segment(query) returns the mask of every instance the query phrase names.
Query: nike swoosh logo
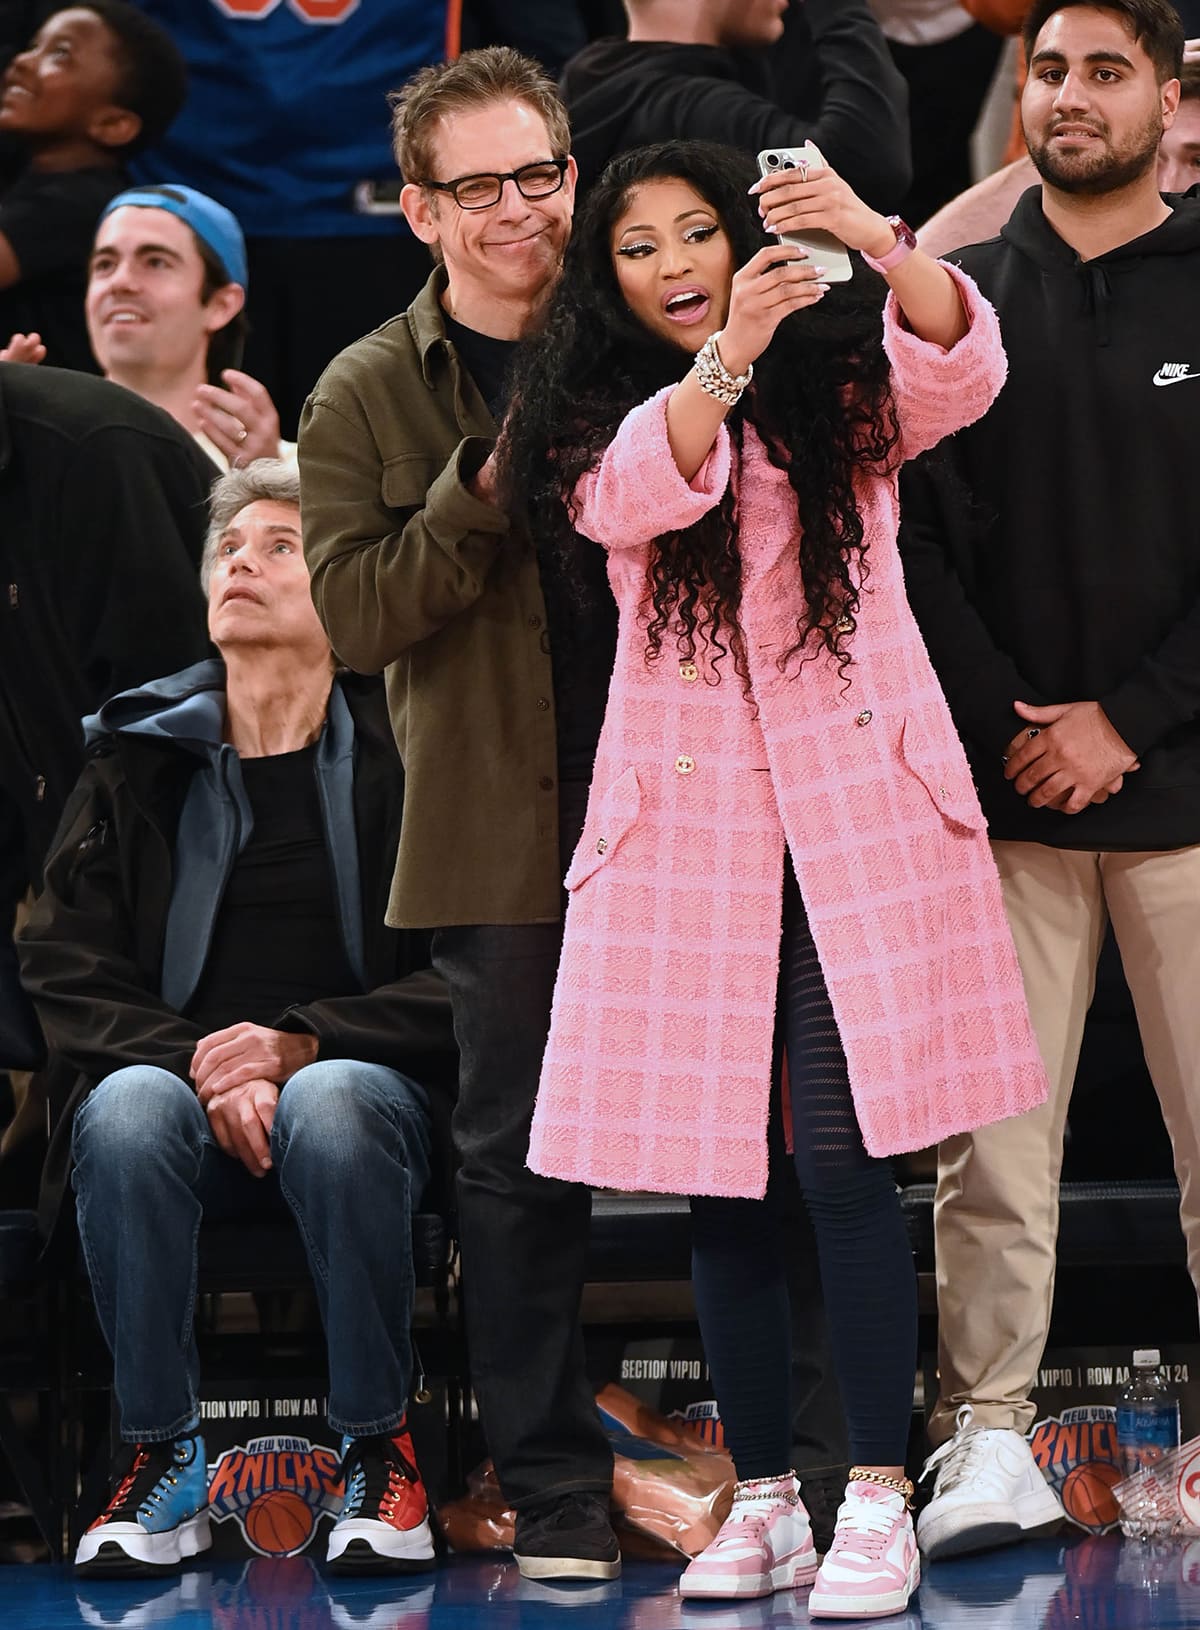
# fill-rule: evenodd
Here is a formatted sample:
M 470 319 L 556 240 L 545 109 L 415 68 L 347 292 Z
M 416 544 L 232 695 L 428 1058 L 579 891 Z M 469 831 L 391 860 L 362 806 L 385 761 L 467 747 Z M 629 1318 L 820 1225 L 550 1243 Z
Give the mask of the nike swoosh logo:
M 1164 377 L 1160 371 L 1153 376 L 1153 385 L 1158 386 L 1165 386 L 1196 379 L 1200 379 L 1200 374 L 1185 373 Z

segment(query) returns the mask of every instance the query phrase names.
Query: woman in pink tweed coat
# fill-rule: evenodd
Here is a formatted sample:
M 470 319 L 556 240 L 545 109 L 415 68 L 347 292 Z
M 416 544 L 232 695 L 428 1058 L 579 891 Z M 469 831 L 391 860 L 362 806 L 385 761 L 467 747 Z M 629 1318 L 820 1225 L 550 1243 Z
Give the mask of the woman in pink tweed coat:
M 914 252 L 830 170 L 773 178 L 758 193 L 769 230 L 823 227 L 882 262 L 892 293 L 859 264 L 852 283 L 831 290 L 797 249 L 763 242 L 740 156 L 683 142 L 616 159 L 583 208 L 542 340 L 517 379 L 507 433 L 509 477 L 567 563 L 592 540 L 604 546 L 619 617 L 618 649 L 582 839 L 565 878 L 571 901 L 528 1162 L 542 1174 L 590 1184 L 693 1194 L 694 1279 L 702 1332 L 740 1481 L 731 1517 L 681 1581 L 685 1596 L 754 1596 L 814 1578 L 815 1553 L 789 1461 L 789 1330 L 778 1217 L 766 1194 L 775 1036 L 786 1045 L 794 1155 L 814 1226 L 855 1467 L 809 1606 L 814 1617 L 900 1612 L 920 1577 L 903 1469 L 915 1362 L 916 1298 L 912 1261 L 887 1156 L 1034 1106 L 1046 1091 L 978 800 L 949 713 L 906 601 L 896 545 L 898 464 L 986 411 L 1005 378 L 996 316 L 965 276 Z

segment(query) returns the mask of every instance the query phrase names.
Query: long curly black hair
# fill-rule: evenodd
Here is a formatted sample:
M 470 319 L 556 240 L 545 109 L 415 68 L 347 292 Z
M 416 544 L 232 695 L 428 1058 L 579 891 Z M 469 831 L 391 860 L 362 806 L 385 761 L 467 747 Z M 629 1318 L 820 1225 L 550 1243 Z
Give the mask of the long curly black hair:
M 744 264 L 766 242 L 755 202 L 747 193 L 757 171 L 744 153 L 714 143 L 674 141 L 630 151 L 611 161 L 579 212 L 559 282 L 548 304 L 544 326 L 517 359 L 500 466 L 510 500 L 523 507 L 543 549 L 549 546 L 569 584 L 595 583 L 595 572 L 583 554 L 596 546 L 579 537 L 572 524 L 571 495 L 580 477 L 597 464 L 627 412 L 659 389 L 684 377 L 688 353 L 647 331 L 625 303 L 613 266 L 611 234 L 636 188 L 655 179 L 681 179 L 714 209 L 732 243 L 735 266 Z M 751 423 L 794 490 L 800 530 L 798 561 L 805 602 L 794 645 L 779 659 L 782 668 L 798 653 L 803 661 L 827 649 L 845 676 L 867 564 L 863 523 L 853 487 L 856 469 L 893 467 L 897 430 L 882 336 L 883 280 L 860 265 L 850 283 L 834 284 L 819 304 L 785 318 L 755 367 L 753 384 L 729 416 L 729 428 L 739 446 L 743 421 Z M 656 660 L 673 625 L 679 654 L 690 658 L 708 644 L 715 666 L 729 650 L 746 690 L 749 682 L 740 623 L 741 572 L 734 498 L 728 490 L 719 504 L 696 524 L 658 537 L 648 572 L 647 660 Z

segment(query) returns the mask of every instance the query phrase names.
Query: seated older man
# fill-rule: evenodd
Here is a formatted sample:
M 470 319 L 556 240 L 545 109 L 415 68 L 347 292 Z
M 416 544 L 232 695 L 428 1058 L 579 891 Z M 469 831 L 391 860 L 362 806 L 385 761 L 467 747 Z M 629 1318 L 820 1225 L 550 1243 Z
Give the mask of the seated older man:
M 411 1375 L 411 1214 L 429 1177 L 435 1100 L 452 1092 L 457 1067 L 449 1004 L 422 935 L 389 930 L 383 920 L 401 815 L 403 779 L 377 684 L 339 675 L 311 603 L 301 541 L 296 469 L 265 459 L 216 483 L 203 571 L 216 659 L 117 696 L 85 723 L 92 755 L 68 805 L 21 948 L 22 970 L 47 1035 L 61 1110 L 44 1179 L 44 1209 L 52 1213 L 72 1165 L 78 1223 L 98 1317 L 113 1357 L 122 1446 L 108 1504 L 80 1542 L 75 1566 L 84 1572 L 159 1572 L 210 1546 L 205 1451 L 199 1427 L 197 1358 L 192 1325 L 200 1218 L 253 1215 L 287 1200 L 306 1243 L 329 1346 L 329 1424 L 344 1435 L 345 1502 L 329 1538 L 328 1560 L 337 1570 L 406 1571 L 433 1565 L 426 1501 L 405 1423 Z

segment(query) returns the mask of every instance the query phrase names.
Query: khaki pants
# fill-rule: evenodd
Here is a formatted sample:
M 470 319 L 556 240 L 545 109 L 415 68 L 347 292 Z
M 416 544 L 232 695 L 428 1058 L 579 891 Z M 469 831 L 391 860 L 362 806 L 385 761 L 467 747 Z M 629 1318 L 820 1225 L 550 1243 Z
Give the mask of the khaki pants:
M 1036 1034 L 1051 1083 L 1047 1103 L 1034 1111 L 945 1141 L 940 1150 L 935 1215 L 939 1325 L 940 1395 L 928 1426 L 934 1446 L 953 1434 L 958 1407 L 970 1402 L 976 1426 L 1028 1429 L 1036 1412 L 1028 1400 L 1047 1337 L 1054 1289 L 1059 1185 L 1068 1105 L 1105 927 L 1110 918 L 1137 1014 L 1143 1049 L 1173 1146 L 1190 1274 L 1200 1290 L 1200 847 L 1160 852 L 1079 852 L 1026 843 L 998 842 L 993 845 Z

